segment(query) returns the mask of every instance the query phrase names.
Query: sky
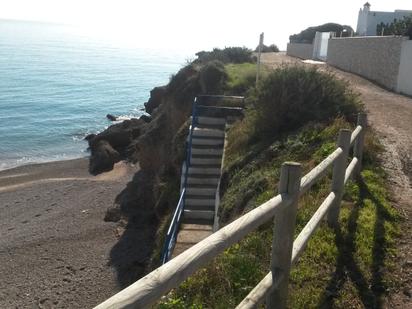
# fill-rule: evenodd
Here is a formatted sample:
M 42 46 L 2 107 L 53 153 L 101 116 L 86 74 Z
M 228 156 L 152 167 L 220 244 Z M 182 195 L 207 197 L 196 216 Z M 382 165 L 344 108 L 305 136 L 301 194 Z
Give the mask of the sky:
M 205 50 L 215 47 L 240 46 L 255 48 L 258 43 L 260 33 L 265 32 L 265 45 L 275 44 L 285 50 L 289 35 L 299 32 L 308 27 L 330 22 L 350 25 L 356 30 L 358 12 L 366 0 L 313 0 L 309 1 L 243 0 L 210 0 L 204 1 L 190 0 L 23 0 L 0 0 L 0 19 L 10 19 L 62 23 L 76 26 L 77 30 L 85 34 L 112 41 L 119 45 L 151 48 Z M 412 2 L 408 0 L 369 0 L 372 6 L 370 10 L 383 11 L 393 11 L 397 9 L 412 9 Z

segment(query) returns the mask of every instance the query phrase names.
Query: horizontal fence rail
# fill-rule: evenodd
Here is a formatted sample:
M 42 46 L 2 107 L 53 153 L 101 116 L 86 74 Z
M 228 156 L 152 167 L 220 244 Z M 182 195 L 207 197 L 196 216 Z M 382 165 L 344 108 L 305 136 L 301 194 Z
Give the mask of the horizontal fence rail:
M 158 301 L 162 296 L 177 286 L 197 270 L 233 244 L 239 241 L 252 231 L 275 217 L 271 270 L 236 308 L 254 308 L 266 301 L 269 308 L 285 308 L 287 302 L 289 274 L 291 266 L 296 263 L 303 252 L 310 238 L 319 226 L 324 217 L 328 216 L 328 224 L 336 227 L 344 185 L 354 174 L 359 173 L 361 166 L 364 136 L 366 127 L 366 115 L 358 114 L 358 125 L 352 133 L 347 130 L 341 130 L 338 141 L 338 148 L 304 177 L 300 178 L 300 164 L 287 162 L 282 165 L 278 195 L 219 230 L 107 300 L 96 307 L 100 309 L 107 308 L 146 308 Z M 294 241 L 293 239 L 298 197 L 308 191 L 327 171 L 333 166 L 332 190 Z M 350 146 L 354 146 L 353 158 L 346 168 Z

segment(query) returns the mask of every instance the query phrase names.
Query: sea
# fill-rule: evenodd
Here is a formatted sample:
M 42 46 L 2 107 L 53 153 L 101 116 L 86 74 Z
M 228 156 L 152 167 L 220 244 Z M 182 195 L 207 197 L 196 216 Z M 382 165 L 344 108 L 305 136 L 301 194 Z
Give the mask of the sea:
M 0 170 L 27 164 L 70 159 L 88 156 L 87 143 L 83 140 L 87 134 L 100 132 L 112 123 L 106 118 L 106 114 L 112 114 L 117 116 L 138 117 L 144 114 L 144 104 L 149 98 L 151 89 L 156 86 L 167 84 L 172 74 L 177 72 L 192 56 L 189 52 L 167 49 L 156 49 L 148 47 L 130 47 L 134 44 L 118 44 L 118 42 L 84 34 L 80 29 L 71 26 L 46 23 L 0 20 Z M 139 38 L 131 36 L 130 42 Z

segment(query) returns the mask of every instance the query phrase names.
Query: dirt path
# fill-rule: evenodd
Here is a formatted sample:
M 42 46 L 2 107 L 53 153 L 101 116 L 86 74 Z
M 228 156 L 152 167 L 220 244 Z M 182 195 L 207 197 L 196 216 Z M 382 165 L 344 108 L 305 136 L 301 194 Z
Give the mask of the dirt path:
M 323 69 L 332 71 L 337 77 L 347 80 L 355 90 L 359 93 L 368 113 L 368 122 L 376 131 L 385 149 L 383 160 L 384 167 L 388 174 L 390 186 L 393 192 L 393 204 L 404 218 L 402 225 L 402 235 L 398 245 L 399 252 L 397 264 L 401 266 L 396 274 L 402 287 L 393 293 L 388 300 L 388 308 L 412 308 L 412 183 L 412 98 L 410 98 L 387 91 L 368 81 L 356 75 L 342 71 L 322 64 Z M 282 63 L 290 63 L 301 62 L 297 59 L 289 57 L 282 53 L 277 54 L 263 54 L 262 62 L 272 67 L 277 66 Z
M 103 221 L 107 207 L 113 205 L 114 200 L 134 175 L 136 168 L 122 163 L 117 164 L 113 171 L 92 178 L 87 171 L 88 159 L 80 159 L 27 166 L 0 172 L 0 308 L 91 308 L 120 289 L 115 268 L 109 264 L 111 250 L 118 241 L 117 224 Z

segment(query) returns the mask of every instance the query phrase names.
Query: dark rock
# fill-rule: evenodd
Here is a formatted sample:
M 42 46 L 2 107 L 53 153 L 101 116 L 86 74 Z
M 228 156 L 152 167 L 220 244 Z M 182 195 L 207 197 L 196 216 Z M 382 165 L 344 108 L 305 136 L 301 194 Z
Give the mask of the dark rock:
M 126 120 L 121 123 L 113 125 L 108 128 L 93 138 L 88 140 L 89 146 L 93 149 L 95 144 L 100 141 L 103 140 L 107 141 L 112 147 L 121 152 L 125 148 L 131 143 L 132 139 L 137 137 L 140 133 L 142 128 L 146 123 L 145 121 L 138 119 L 133 119 L 129 120 Z
M 89 172 L 94 175 L 96 175 L 103 172 L 112 170 L 115 163 L 121 160 L 120 154 L 110 145 L 110 143 L 104 140 L 100 140 L 95 144 L 93 146 L 91 155 L 89 163 Z
M 84 140 L 89 141 L 93 140 L 96 136 L 96 134 L 91 134 L 87 135 L 84 139 Z
M 111 121 L 116 121 L 117 119 L 117 117 L 113 115 L 109 114 L 106 115 L 107 119 L 109 119 Z
M 146 115 L 142 115 L 139 119 L 140 119 L 146 122 L 147 123 L 148 123 L 153 119 L 151 117 Z
M 153 110 L 162 104 L 164 96 L 165 96 L 167 89 L 166 85 L 161 87 L 156 87 L 150 91 L 150 97 L 148 101 L 149 102 L 144 103 L 145 109 L 148 114 L 151 114 Z

